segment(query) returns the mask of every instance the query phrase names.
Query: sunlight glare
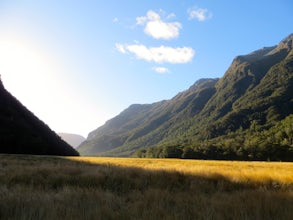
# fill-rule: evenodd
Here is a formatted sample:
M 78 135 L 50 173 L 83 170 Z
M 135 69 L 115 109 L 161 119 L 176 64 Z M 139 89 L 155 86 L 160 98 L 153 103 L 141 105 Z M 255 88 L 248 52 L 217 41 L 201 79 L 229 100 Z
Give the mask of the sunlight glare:
M 54 60 L 37 47 L 34 45 L 26 44 L 18 41 L 8 40 L 0 40 L 0 72 L 4 86 L 10 92 L 28 108 L 34 112 L 40 118 L 45 121 L 49 118 L 55 118 L 55 120 L 60 122 L 61 118 L 57 118 L 62 115 L 62 106 L 68 102 L 69 97 L 66 95 L 67 87 L 62 81 L 60 72 L 61 68 L 54 63 Z

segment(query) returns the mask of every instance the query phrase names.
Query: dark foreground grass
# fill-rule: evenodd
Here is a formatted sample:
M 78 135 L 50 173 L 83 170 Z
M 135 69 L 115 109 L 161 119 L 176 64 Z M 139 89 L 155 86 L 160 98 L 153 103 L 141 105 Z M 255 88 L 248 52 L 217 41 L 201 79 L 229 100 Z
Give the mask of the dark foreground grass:
M 232 181 L 221 175 L 193 175 L 176 171 L 150 170 L 139 168 L 123 167 L 112 164 L 92 164 L 58 157 L 22 156 L 10 155 L 0 155 L 0 219 L 267 219 L 293 219 L 293 183 L 284 183 L 276 181 L 253 182 L 237 181 Z

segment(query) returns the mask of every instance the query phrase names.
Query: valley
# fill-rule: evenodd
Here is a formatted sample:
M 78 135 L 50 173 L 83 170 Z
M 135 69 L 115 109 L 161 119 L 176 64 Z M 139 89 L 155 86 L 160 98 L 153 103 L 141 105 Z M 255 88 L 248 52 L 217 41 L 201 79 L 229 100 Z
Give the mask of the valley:
M 197 1 L 189 0 L 169 2 L 165 1 L 120 1 L 119 7 L 116 1 L 0 1 L 0 220 L 195 220 L 293 220 L 293 35 L 292 31 L 293 5 L 291 1 L 255 1 L 253 5 L 248 1 Z

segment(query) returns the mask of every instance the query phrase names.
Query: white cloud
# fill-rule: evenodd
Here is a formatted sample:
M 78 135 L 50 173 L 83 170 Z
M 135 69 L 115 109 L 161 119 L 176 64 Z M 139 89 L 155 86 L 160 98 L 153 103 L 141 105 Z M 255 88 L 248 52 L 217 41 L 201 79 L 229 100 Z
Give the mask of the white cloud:
M 149 48 L 144 45 L 140 44 L 134 44 L 130 45 L 126 44 L 116 44 L 116 48 L 119 52 L 124 53 L 124 54 L 128 52 L 134 54 L 138 59 L 142 59 L 150 62 L 161 63 L 166 63 L 179 64 L 186 63 L 191 61 L 195 53 L 193 49 L 190 47 L 178 47 L 176 48 L 164 46 L 156 47 L 149 47 Z
M 169 23 L 165 23 L 161 21 L 157 20 L 159 21 L 152 21 L 148 22 L 145 28 L 145 33 L 151 36 L 156 39 L 171 39 L 179 36 L 179 29 L 181 28 L 181 24 L 177 22 Z
M 149 11 L 148 11 L 146 16 L 138 17 L 136 19 L 136 24 L 145 26 L 144 31 L 147 34 L 152 37 L 156 39 L 164 39 L 166 40 L 178 37 L 179 36 L 179 32 L 182 27 L 181 23 L 177 22 L 164 22 L 159 14 L 151 10 Z M 173 13 L 166 17 L 168 18 L 175 17 L 175 13 Z
M 168 73 L 170 72 L 168 68 L 164 67 L 153 67 L 153 70 L 156 72 L 161 74 Z
M 195 7 L 196 8 L 192 8 L 188 10 L 189 18 L 190 20 L 197 19 L 199 21 L 204 21 L 211 18 L 212 17 L 212 13 L 208 11 L 209 10 L 205 8 L 201 8 Z
M 161 19 L 159 14 L 151 10 L 150 9 L 147 13 L 147 16 L 148 20 L 153 21 L 160 20 Z
M 113 23 L 117 23 L 119 20 L 116 16 L 112 21 Z
M 124 54 L 126 53 L 125 46 L 121 44 L 116 44 L 115 46 L 118 51 Z

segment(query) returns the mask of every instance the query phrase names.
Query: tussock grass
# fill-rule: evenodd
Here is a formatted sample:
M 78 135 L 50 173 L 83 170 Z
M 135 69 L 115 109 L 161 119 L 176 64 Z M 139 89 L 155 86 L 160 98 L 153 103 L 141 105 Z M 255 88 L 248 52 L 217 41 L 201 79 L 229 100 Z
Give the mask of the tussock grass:
M 208 161 L 155 159 L 68 157 L 60 157 L 0 155 L 0 219 L 293 219 L 293 163 L 286 163 Z
M 209 177 L 214 175 L 217 176 L 222 176 L 234 182 L 251 182 L 262 183 L 268 181 L 277 181 L 286 184 L 293 184 L 293 163 L 275 162 L 267 163 L 269 162 L 254 162 L 232 161 L 222 161 L 200 160 L 165 159 L 134 158 L 107 158 L 85 157 L 68 157 L 68 159 L 94 164 L 110 164 L 121 167 L 133 167 L 142 168 L 148 170 L 157 170 L 174 171 L 190 175 L 201 175 Z

